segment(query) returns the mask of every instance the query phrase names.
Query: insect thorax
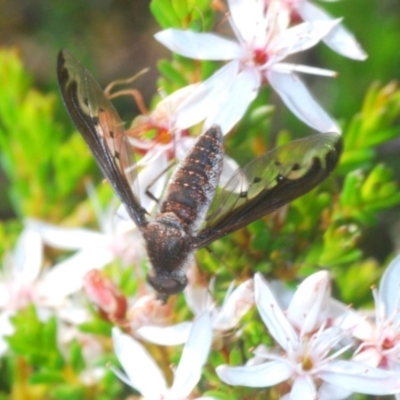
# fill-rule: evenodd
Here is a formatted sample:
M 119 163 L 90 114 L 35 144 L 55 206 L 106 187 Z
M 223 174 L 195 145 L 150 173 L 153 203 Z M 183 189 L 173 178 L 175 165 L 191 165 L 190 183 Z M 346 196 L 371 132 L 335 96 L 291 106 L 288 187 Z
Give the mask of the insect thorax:
M 183 267 L 190 251 L 191 237 L 185 231 L 180 219 L 173 213 L 164 213 L 158 215 L 155 221 L 149 223 L 143 231 L 143 235 L 145 240 L 148 256 L 153 267 L 157 272 L 162 270 L 170 272 Z
M 152 265 L 152 268 L 148 276 L 148 282 L 162 295 L 165 302 L 167 295 L 177 293 L 182 291 L 185 287 L 187 283 L 186 270 L 193 253 L 191 249 L 191 236 L 186 233 L 179 218 L 173 213 L 164 213 L 158 215 L 155 221 L 148 224 L 143 230 L 143 235 L 145 240 L 148 256 Z

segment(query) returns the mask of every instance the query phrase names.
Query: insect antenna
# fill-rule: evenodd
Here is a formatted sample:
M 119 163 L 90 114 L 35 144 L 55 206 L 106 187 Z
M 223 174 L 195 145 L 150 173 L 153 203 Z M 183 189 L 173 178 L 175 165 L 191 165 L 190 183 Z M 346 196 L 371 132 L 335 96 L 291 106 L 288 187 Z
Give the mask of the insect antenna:
M 120 85 L 126 85 L 134 81 L 149 71 L 149 68 L 145 68 L 129 78 L 116 80 L 110 83 L 104 90 L 105 94 L 109 100 L 122 96 L 132 96 L 141 113 L 146 115 L 150 113 L 149 112 L 144 103 L 143 98 L 140 92 L 136 89 L 123 89 L 116 92 L 112 93 L 111 92 L 115 86 Z

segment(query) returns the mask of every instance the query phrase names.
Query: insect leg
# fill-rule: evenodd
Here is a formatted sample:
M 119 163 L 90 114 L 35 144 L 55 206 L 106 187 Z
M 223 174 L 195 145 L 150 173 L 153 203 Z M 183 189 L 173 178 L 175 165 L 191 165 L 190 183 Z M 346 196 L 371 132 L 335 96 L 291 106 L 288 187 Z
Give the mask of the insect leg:
M 145 192 L 146 196 L 150 197 L 149 198 L 157 203 L 161 202 L 160 201 L 160 199 L 153 195 L 152 191 L 151 193 L 151 188 L 160 177 L 169 171 L 177 162 L 176 160 L 172 160 L 174 161 L 169 161 L 169 165 L 165 168 L 158 174 L 152 180 L 147 186 Z

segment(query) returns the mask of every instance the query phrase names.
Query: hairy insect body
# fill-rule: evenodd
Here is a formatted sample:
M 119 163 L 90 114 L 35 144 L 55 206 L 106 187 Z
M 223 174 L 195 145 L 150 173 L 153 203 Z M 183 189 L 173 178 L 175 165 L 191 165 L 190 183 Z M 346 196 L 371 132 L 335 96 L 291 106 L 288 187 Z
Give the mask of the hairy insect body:
M 192 241 L 198 228 L 203 222 L 216 190 L 221 172 L 224 153 L 222 132 L 216 127 L 210 129 L 199 137 L 185 159 L 175 172 L 169 185 L 164 199 L 161 204 L 159 213 L 153 222 L 151 222 L 143 229 L 143 233 L 150 261 L 153 269 L 148 278 L 149 282 L 157 291 L 162 292 L 167 288 L 169 293 L 183 290 L 187 283 L 185 270 L 192 258 L 194 249 L 192 245 Z
M 214 197 L 222 169 L 222 164 L 224 155 L 223 138 L 221 131 L 217 126 L 212 128 L 200 135 L 194 145 L 189 151 L 184 160 L 175 172 L 168 187 L 165 198 L 161 204 L 160 213 L 172 212 L 179 217 L 187 232 L 191 234 L 196 231 L 203 222 L 207 211 Z
M 314 188 L 328 176 L 338 162 L 341 151 L 341 137 L 336 133 L 324 133 L 297 140 L 275 149 L 253 160 L 235 173 L 216 196 L 216 189 L 221 173 L 224 154 L 222 133 L 218 126 L 213 126 L 200 135 L 192 148 L 178 167 L 169 184 L 157 215 L 152 220 L 140 202 L 136 185 L 132 185 L 137 179 L 133 150 L 120 118 L 117 112 L 93 77 L 71 53 L 65 50 L 59 53 L 57 68 L 60 91 L 69 114 L 91 150 L 102 172 L 112 185 L 144 238 L 148 256 L 153 268 L 149 271 L 148 280 L 158 293 L 157 297 L 165 303 L 169 295 L 183 291 L 187 283 L 185 271 L 197 249 L 204 247 L 223 236 L 250 223 L 256 219 L 268 214 Z

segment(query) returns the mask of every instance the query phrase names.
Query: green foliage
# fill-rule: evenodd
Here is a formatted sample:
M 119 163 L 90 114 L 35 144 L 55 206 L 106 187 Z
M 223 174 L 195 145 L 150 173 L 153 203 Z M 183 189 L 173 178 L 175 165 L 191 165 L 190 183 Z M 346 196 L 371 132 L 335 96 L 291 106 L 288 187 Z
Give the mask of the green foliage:
M 8 375 L 9 382 L 14 382 L 12 389 L 16 399 L 33 398 L 31 399 L 68 400 L 73 399 L 82 400 L 115 398 L 121 391 L 121 385 L 115 381 L 115 376 L 111 373 L 112 380 L 110 380 L 110 372 L 106 371 L 103 378 L 97 382 L 98 388 L 84 385 L 79 377 L 88 367 L 82 352 L 82 345 L 75 338 L 68 343 L 63 343 L 65 347 L 63 353 L 59 347 L 57 319 L 53 316 L 43 323 L 38 317 L 38 313 L 32 305 L 12 316 L 12 323 L 16 332 L 7 338 L 10 348 Z M 104 366 L 109 360 L 102 360 L 100 365 Z M 2 374 L 6 373 L 3 368 Z
M 400 111 L 400 91 L 397 86 L 397 82 L 391 82 L 385 86 L 375 83 L 371 86 L 366 95 L 361 110 L 354 116 L 346 129 L 344 137 L 344 144 L 345 150 L 338 168 L 338 173 L 346 173 L 352 171 L 357 168 L 370 167 L 376 162 L 376 147 L 398 136 L 398 128 L 395 123 L 399 117 Z
M 164 29 L 170 28 L 191 29 L 197 31 L 205 31 L 209 30 L 213 21 L 214 14 L 212 9 L 210 0 L 192 1 L 194 0 L 152 0 L 150 4 L 150 9 L 153 15 L 159 24 Z
M 40 321 L 34 306 L 30 306 L 22 310 L 12 318 L 12 323 L 15 328 L 15 333 L 7 338 L 10 348 L 15 354 L 25 358 L 30 365 L 38 367 L 39 369 L 52 370 L 57 370 L 64 367 L 64 361 L 62 356 L 57 347 L 57 329 L 55 317 L 52 317 L 45 322 Z
M 84 188 L 77 185 L 93 163 L 84 144 L 77 136 L 68 136 L 65 128 L 55 121 L 54 117 L 56 100 L 60 97 L 55 93 L 45 95 L 28 86 L 31 79 L 29 75 L 24 69 L 17 52 L 13 50 L 0 50 L 0 79 L 7 84 L 0 94 L 0 162 L 10 182 L 9 193 L 14 210 L 20 217 L 29 216 L 41 217 L 56 221 L 68 214 L 77 203 L 85 194 Z
M 392 172 L 389 168 L 382 164 L 377 164 L 369 173 L 366 177 L 361 170 L 351 172 L 346 176 L 343 186 L 343 190 L 340 196 L 339 203 L 340 208 L 335 217 L 340 218 L 350 218 L 360 223 L 367 225 L 372 225 L 376 223 L 376 218 L 378 213 L 396 205 L 400 204 L 400 196 L 398 184 L 394 181 Z

